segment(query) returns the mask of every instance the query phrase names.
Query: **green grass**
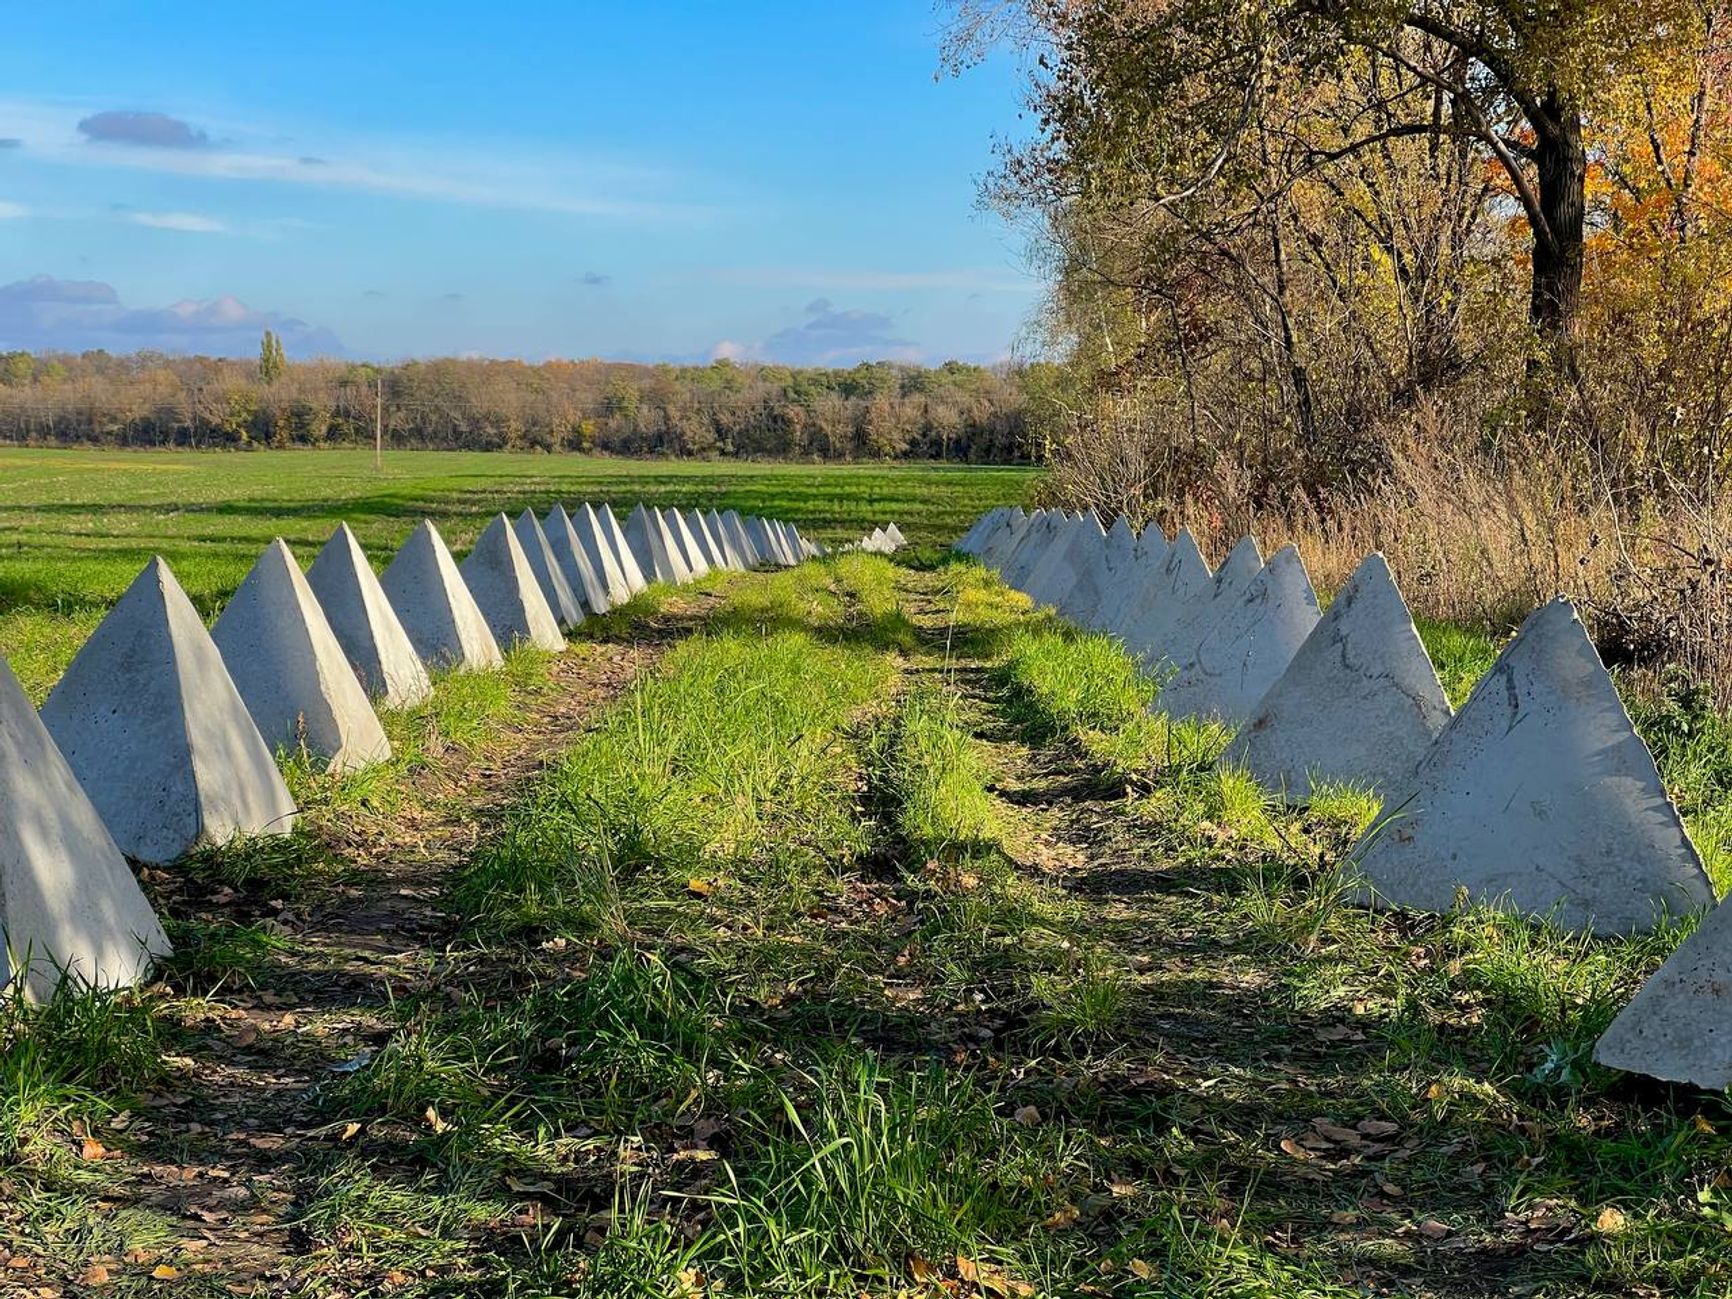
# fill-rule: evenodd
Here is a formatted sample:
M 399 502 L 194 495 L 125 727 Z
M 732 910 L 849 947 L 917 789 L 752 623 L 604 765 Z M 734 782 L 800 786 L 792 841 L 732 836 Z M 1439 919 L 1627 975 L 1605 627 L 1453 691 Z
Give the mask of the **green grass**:
M 925 465 L 815 465 L 657 461 L 504 453 L 388 452 L 383 473 L 375 471 L 371 453 L 353 450 L 223 453 L 0 449 L 0 650 L 34 698 L 45 693 L 106 610 L 154 553 L 164 554 L 201 612 L 212 618 L 270 539 L 282 535 L 307 564 L 339 521 L 348 520 L 376 564 L 382 565 L 422 517 L 432 518 L 460 554 L 496 511 L 546 510 L 554 501 L 609 500 L 620 515 L 637 501 L 739 510 L 789 519 L 819 541 L 854 541 L 875 523 L 896 520 L 915 542 L 950 541 L 990 506 L 1022 498 L 1034 476 L 1026 469 Z

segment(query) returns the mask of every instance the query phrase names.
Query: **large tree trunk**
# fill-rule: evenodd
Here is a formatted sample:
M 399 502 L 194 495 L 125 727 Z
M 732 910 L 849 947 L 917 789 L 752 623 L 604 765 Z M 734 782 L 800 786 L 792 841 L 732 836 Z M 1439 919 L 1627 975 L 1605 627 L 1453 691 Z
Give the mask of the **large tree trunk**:
M 1534 153 L 1538 179 L 1538 202 L 1546 227 L 1535 231 L 1529 319 L 1542 338 L 1566 353 L 1580 299 L 1584 261 L 1586 156 L 1580 114 L 1572 107 L 1563 105 L 1555 94 L 1546 97 L 1544 118 L 1536 123 Z

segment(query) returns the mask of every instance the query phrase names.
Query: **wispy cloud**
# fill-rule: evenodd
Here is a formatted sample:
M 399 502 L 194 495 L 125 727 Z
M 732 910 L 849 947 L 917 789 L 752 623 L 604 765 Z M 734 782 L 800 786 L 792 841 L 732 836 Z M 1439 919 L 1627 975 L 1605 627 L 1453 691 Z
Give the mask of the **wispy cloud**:
M 58 164 L 144 171 L 208 179 L 366 192 L 411 199 L 599 218 L 706 223 L 718 215 L 713 206 L 667 195 L 676 179 L 653 168 L 620 165 L 571 155 L 538 155 L 499 146 L 485 148 L 438 141 L 409 143 L 347 142 L 342 150 L 291 148 L 281 135 L 222 127 L 222 138 L 167 113 L 105 111 L 93 114 L 62 105 L 0 101 L 0 117 L 19 133 L 23 149 L 34 159 Z
M 887 314 L 859 309 L 840 309 L 824 297 L 806 304 L 803 322 L 783 328 L 759 344 L 725 339 L 712 350 L 712 359 L 772 361 L 796 365 L 847 367 L 866 361 L 892 360 L 918 363 L 926 358 L 925 349 L 912 340 L 899 336 L 894 318 Z
M 191 213 L 169 212 L 131 212 L 127 218 L 132 223 L 150 228 L 189 233 L 220 234 L 228 232 L 229 227 L 225 222 L 217 218 Z
M 738 286 L 843 291 L 940 291 L 1034 293 L 1040 286 L 1034 278 L 1020 278 L 1006 271 L 981 268 L 961 268 L 928 270 L 816 269 L 766 267 L 723 268 L 708 271 L 707 279 Z
M 10 201 L 0 200 L 0 220 L 25 218 L 31 214 L 29 208 L 22 204 Z

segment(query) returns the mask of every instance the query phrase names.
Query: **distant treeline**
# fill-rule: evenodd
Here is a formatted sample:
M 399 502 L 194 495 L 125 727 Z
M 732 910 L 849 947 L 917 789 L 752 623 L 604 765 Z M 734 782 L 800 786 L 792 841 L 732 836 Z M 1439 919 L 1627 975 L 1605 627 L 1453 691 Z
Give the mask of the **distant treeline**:
M 425 448 L 569 451 L 696 456 L 791 456 L 842 460 L 900 458 L 1012 463 L 1031 459 L 1032 432 L 1024 411 L 1029 372 L 948 362 L 934 369 L 887 362 L 828 369 L 716 362 L 705 366 L 646 365 L 589 360 L 530 364 L 501 360 L 442 359 L 381 366 L 327 361 L 292 363 L 262 352 L 260 362 L 153 354 L 0 352 L 0 441 L 198 448 L 371 444 L 378 410 L 390 445 Z

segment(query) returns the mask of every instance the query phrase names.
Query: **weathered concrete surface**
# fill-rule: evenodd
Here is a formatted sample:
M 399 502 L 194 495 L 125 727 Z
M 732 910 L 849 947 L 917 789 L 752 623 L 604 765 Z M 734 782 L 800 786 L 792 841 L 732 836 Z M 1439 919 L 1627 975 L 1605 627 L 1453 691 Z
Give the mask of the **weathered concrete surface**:
M 355 536 L 345 522 L 333 533 L 307 572 L 307 580 L 351 666 L 367 693 L 389 708 L 408 708 L 423 702 L 433 691 L 430 677 Z
M 1136 535 L 1127 518 L 1120 514 L 1100 543 L 1076 558 L 1076 580 L 1068 591 L 1061 594 L 1056 603 L 1059 612 L 1078 626 L 1096 630 L 1102 626 L 1102 608 L 1122 592 L 1130 579 L 1136 563 Z
M 1162 638 L 1149 662 L 1165 673 L 1182 673 L 1194 665 L 1203 640 L 1220 617 L 1236 605 L 1263 567 L 1262 557 L 1253 538 L 1246 536 L 1239 541 L 1213 576 L 1212 585 L 1205 598 L 1183 608 L 1177 608 L 1163 630 Z
M 1650 929 L 1662 914 L 1676 915 L 1714 903 L 1713 891 L 1683 824 L 1591 643 L 1568 601 L 1559 597 L 1532 614 L 1420 763 L 1411 800 L 1386 827 L 1375 827 L 1354 852 L 1360 870 L 1375 895 L 1388 902 L 1421 910 L 1448 911 L 1458 893 L 1524 914 L 1549 915 L 1566 928 L 1626 934 Z
M 1192 533 L 1182 528 L 1170 547 L 1157 579 L 1143 587 L 1151 593 L 1139 607 L 1122 608 L 1117 631 L 1129 652 L 1135 655 L 1151 671 L 1162 668 L 1165 644 L 1173 627 L 1210 605 L 1215 595 L 1215 578 L 1203 557 Z
M 1059 603 L 1074 587 L 1092 557 L 1105 544 L 1105 533 L 1096 517 L 1090 513 L 1071 520 L 1056 534 L 1043 555 L 1030 572 L 1022 588 L 1038 606 L 1058 607 Z
M 1722 901 L 1653 974 L 1598 1040 L 1593 1059 L 1608 1067 L 1714 1090 L 1732 1088 L 1732 906 Z
M 998 506 L 990 509 L 977 518 L 951 548 L 960 553 L 974 555 L 978 554 L 987 536 L 999 526 L 1008 513 L 1010 507 Z
M 164 560 L 158 557 L 146 567 L 82 647 L 43 706 L 40 717 L 122 852 L 147 864 L 168 864 L 200 844 L 225 842 L 238 834 L 286 833 L 295 824 L 296 806 L 210 635 Z
M 1163 537 L 1159 549 L 1144 546 L 1140 537 L 1133 551 L 1131 561 L 1122 578 L 1104 589 L 1093 623 L 1100 630 L 1124 639 L 1128 630 L 1134 630 L 1139 620 L 1151 617 L 1155 601 L 1161 598 L 1170 580 L 1167 570 L 1170 554 Z M 1158 537 L 1160 532 L 1151 525 L 1151 529 Z
M 606 528 L 599 514 L 588 502 L 580 504 L 568 517 L 568 524 L 580 546 L 580 554 L 588 563 L 581 567 L 577 566 L 575 553 L 573 567 L 580 575 L 578 593 L 588 603 L 592 596 L 606 607 L 590 606 L 592 612 L 604 612 L 629 600 L 643 585 L 641 573 L 627 571 L 607 537 Z M 586 572 L 597 588 L 592 592 L 582 575 Z M 564 513 L 563 506 L 555 506 L 560 513 Z
M 640 569 L 651 580 L 674 584 L 690 581 L 690 573 L 673 539 L 659 513 L 640 502 L 631 513 L 625 524 L 625 536 Z
M 1241 724 L 1288 666 L 1321 617 L 1318 602 L 1296 549 L 1288 545 L 1277 552 L 1231 604 L 1217 608 L 1193 656 L 1162 689 L 1156 705 L 1171 717 L 1210 717 Z
M 351 772 L 390 758 L 392 749 L 373 707 L 308 582 L 285 542 L 278 538 L 269 545 L 226 605 L 210 632 L 237 689 L 266 744 L 289 752 L 302 747 L 331 772 Z
M 712 508 L 705 517 L 706 530 L 721 555 L 725 566 L 736 571 L 745 571 L 751 566 L 720 512 Z
M 430 521 L 423 521 L 399 550 L 380 581 L 417 654 L 429 668 L 453 668 L 463 670 L 484 670 L 501 667 L 504 658 L 495 638 L 444 541 Z
M 604 502 L 597 514 L 601 535 L 613 552 L 619 567 L 631 586 L 633 593 L 641 592 L 648 584 L 650 579 L 642 570 L 625 536 L 623 528 L 611 508 L 611 504 Z
M 1378 789 L 1389 808 L 1407 801 L 1418 764 L 1452 715 L 1448 701 L 1383 556 L 1375 552 L 1361 563 L 1276 682 L 1254 708 L 1221 761 L 1247 768 L 1262 786 L 1295 804 L 1309 801 L 1314 783 L 1350 784 Z
M 737 511 L 730 509 L 722 514 L 722 522 L 746 568 L 757 568 L 766 562 L 749 534 L 744 521 Z
M 677 509 L 672 507 L 659 512 L 691 578 L 695 580 L 708 574 L 712 567 L 706 558 L 699 540 L 692 530 L 685 514 Z
M 1009 557 L 1013 554 L 1032 522 L 1031 516 L 1018 508 L 1012 511 L 983 543 L 978 555 L 983 564 L 1001 571 Z
M 508 517 L 500 512 L 491 521 L 458 569 L 501 649 L 525 642 L 551 652 L 562 652 L 567 646 L 553 613 Z
M 590 613 L 601 614 L 608 612 L 615 602 L 612 592 L 596 568 L 590 547 L 583 542 L 573 517 L 566 512 L 563 506 L 556 503 L 549 512 L 543 531 L 558 569 L 565 579 L 569 590 Z M 607 548 L 603 546 L 601 550 L 605 557 Z M 622 575 L 620 582 L 622 589 L 625 583 Z
M 1032 519 L 1015 546 L 1014 551 L 1007 556 L 1001 571 L 1001 576 L 1007 585 L 1026 592 L 1029 576 L 1049 547 L 1069 524 L 1067 517 L 1057 511 L 1039 511 Z
M 64 974 L 75 984 L 103 988 L 127 987 L 147 976 L 153 959 L 169 955 L 172 947 L 107 828 L 6 663 L 0 659 L 0 941 L 0 987 L 8 995 L 18 986 L 33 1000 L 48 1000 Z
M 801 560 L 787 524 L 782 520 L 772 519 L 767 521 L 772 536 L 775 542 L 778 556 L 783 564 L 790 567 L 797 565 Z
M 885 533 L 895 548 L 900 549 L 907 545 L 907 538 L 893 520 L 885 529 Z
M 1149 522 L 1137 538 L 1136 555 L 1139 566 L 1164 563 L 1171 548 L 1171 544 L 1159 525 L 1154 522 Z
M 759 516 L 750 516 L 746 521 L 748 532 L 756 548 L 769 565 L 781 567 L 790 566 L 793 561 L 786 551 L 781 538 L 772 521 Z
M 703 509 L 694 509 L 687 512 L 688 525 L 712 570 L 728 570 L 732 568 L 725 550 L 711 528 Z
M 569 581 L 552 547 L 550 538 L 531 509 L 526 508 L 512 524 L 516 536 L 544 597 L 560 628 L 569 629 L 578 626 L 584 618 L 583 602 Z

